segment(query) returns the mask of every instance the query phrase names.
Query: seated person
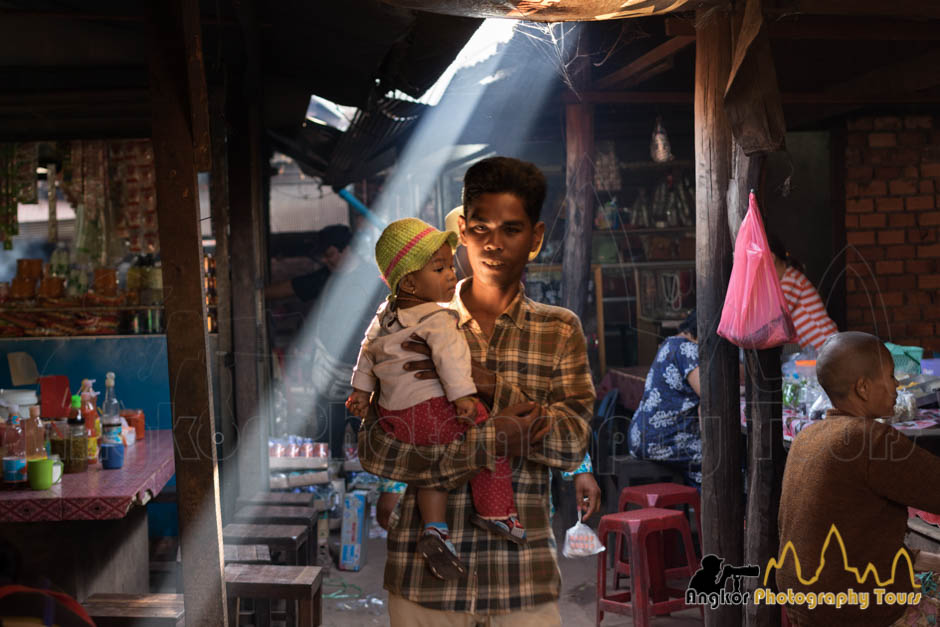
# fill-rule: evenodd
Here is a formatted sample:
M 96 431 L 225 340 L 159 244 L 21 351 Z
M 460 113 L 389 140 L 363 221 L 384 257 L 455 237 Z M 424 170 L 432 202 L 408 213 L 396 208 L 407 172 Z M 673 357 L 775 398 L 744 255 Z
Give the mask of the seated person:
M 698 410 L 700 399 L 696 313 L 694 309 L 679 327 L 679 333 L 663 341 L 646 379 L 644 394 L 630 424 L 629 437 L 629 450 L 635 457 L 681 467 L 689 484 L 697 487 L 701 486 L 701 466 L 702 452 Z
M 778 590 L 800 592 L 869 592 L 870 603 L 866 610 L 849 604 L 838 609 L 821 603 L 811 610 L 805 604 L 786 607 L 793 626 L 851 625 L 855 627 L 933 624 L 926 615 L 937 616 L 938 600 L 924 595 L 919 605 L 877 605 L 874 590 L 881 587 L 891 592 L 916 591 L 906 559 L 900 558 L 893 576 L 892 565 L 904 542 L 909 506 L 940 513 L 940 490 L 935 489 L 940 475 L 940 459 L 920 447 L 892 427 L 874 419 L 892 414 L 897 393 L 892 357 L 878 338 L 867 333 L 847 332 L 834 335 L 824 345 L 817 361 L 817 378 L 834 405 L 826 419 L 799 433 L 791 446 L 785 468 L 779 512 L 780 552 L 790 542 L 793 547 L 775 573 Z M 844 569 L 842 552 L 833 538 L 822 556 L 823 547 L 834 526 L 843 540 L 848 565 L 864 572 L 869 563 L 877 570 L 861 583 L 855 574 Z M 909 550 L 914 570 L 940 570 L 940 555 Z M 812 584 L 801 583 L 815 576 L 819 578 Z M 797 574 L 795 554 L 801 568 Z M 893 577 L 890 585 L 879 586 Z M 823 557 L 826 565 L 818 571 Z
M 819 293 L 802 271 L 802 265 L 791 256 L 779 238 L 768 233 L 768 241 L 774 260 L 774 264 L 784 297 L 797 333 L 797 341 L 801 350 L 812 348 L 818 351 L 828 337 L 838 332 L 837 326 L 829 316 Z

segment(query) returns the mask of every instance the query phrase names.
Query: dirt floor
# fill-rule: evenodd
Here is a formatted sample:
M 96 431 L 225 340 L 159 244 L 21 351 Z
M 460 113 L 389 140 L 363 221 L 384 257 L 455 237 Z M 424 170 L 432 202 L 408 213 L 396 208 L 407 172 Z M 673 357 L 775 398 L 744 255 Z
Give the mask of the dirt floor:
M 351 627 L 384 626 L 389 624 L 386 609 L 387 593 L 382 586 L 383 569 L 385 553 L 385 540 L 377 538 L 369 541 L 366 566 L 359 572 L 345 572 L 333 568 L 325 581 L 323 624 L 327 627 Z M 569 559 L 559 556 L 563 585 L 560 607 L 564 627 L 586 627 L 595 625 L 595 602 L 596 562 L 594 558 Z M 687 610 L 669 616 L 657 617 L 651 620 L 651 627 L 687 627 L 703 624 L 698 610 Z M 634 624 L 629 617 L 607 614 L 601 624 L 605 627 L 625 627 Z M 346 598 L 325 598 L 332 594 L 342 595 Z

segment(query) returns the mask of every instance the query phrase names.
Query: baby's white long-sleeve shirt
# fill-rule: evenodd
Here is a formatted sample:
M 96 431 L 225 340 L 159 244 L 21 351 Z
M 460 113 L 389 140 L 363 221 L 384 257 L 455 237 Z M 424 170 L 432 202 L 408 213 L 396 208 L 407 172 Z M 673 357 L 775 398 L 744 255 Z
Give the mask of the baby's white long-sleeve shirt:
M 365 335 L 351 381 L 354 388 L 370 392 L 375 389 L 376 381 L 381 381 L 379 403 L 381 407 L 390 410 L 402 410 L 432 398 L 444 396 L 451 401 L 476 394 L 477 390 L 471 375 L 471 356 L 464 334 L 457 326 L 457 312 L 436 302 L 390 312 L 387 303 L 382 303 Z M 417 379 L 414 373 L 403 369 L 404 364 L 422 359 L 419 354 L 401 347 L 413 334 L 421 337 L 429 346 L 439 379 Z

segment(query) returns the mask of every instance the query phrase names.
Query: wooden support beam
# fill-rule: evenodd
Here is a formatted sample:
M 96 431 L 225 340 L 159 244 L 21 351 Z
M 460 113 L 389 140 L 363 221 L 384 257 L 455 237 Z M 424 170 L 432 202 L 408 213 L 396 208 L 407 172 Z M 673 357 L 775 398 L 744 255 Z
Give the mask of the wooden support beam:
M 231 249 L 229 243 L 229 187 L 227 141 L 227 131 L 225 127 L 225 93 L 223 88 L 215 88 L 210 96 L 210 131 L 212 154 L 212 166 L 209 184 L 212 229 L 215 242 L 215 263 L 217 306 L 217 328 L 215 362 L 215 370 L 218 383 L 219 404 L 216 409 L 217 421 L 223 440 L 221 465 L 223 522 L 231 520 L 239 492 L 238 470 L 236 454 L 237 448 L 233 370 L 234 362 L 233 356 L 231 270 Z
M 660 64 L 694 43 L 695 39 L 694 34 L 674 37 L 641 56 L 627 65 L 603 77 L 595 82 L 595 88 L 600 89 L 607 89 L 619 86 L 634 77 Z
M 198 171 L 205 172 L 211 170 L 211 157 L 208 100 L 201 39 L 201 28 L 198 2 L 187 2 L 184 6 L 181 26 L 185 48 L 186 63 L 191 129 L 196 167 Z
M 887 20 L 882 18 L 866 18 L 839 16 L 798 15 L 775 20 L 769 19 L 767 25 L 769 36 L 774 39 L 850 41 L 933 41 L 940 40 L 940 30 L 933 23 L 922 21 Z M 694 35 L 694 25 L 689 19 L 670 17 L 665 19 L 665 31 L 667 36 L 685 36 Z
M 219 627 L 227 623 L 215 431 L 207 354 L 206 315 L 203 286 L 203 264 L 197 182 L 185 71 L 186 65 L 181 24 L 186 0 L 169 0 L 153 5 L 149 66 L 153 107 L 152 126 L 159 226 L 167 327 L 167 348 L 173 412 L 174 457 L 177 481 L 185 605 L 187 625 Z
M 582 318 L 586 312 L 588 283 L 591 277 L 590 268 L 595 196 L 594 187 L 594 116 L 593 105 L 587 103 L 567 104 L 565 110 L 566 136 L 566 193 L 565 206 L 566 224 L 564 240 L 562 283 L 562 304 Z M 587 55 L 579 56 L 574 60 L 575 66 L 572 76 L 573 87 L 576 92 L 587 86 L 590 66 Z
M 911 92 L 910 90 L 891 93 L 873 93 L 856 89 L 855 90 L 816 92 L 794 92 L 781 94 L 782 103 L 791 108 L 817 107 L 821 105 L 833 105 L 858 106 L 889 104 L 940 104 L 940 94 Z M 592 104 L 612 104 L 635 105 L 657 104 L 664 105 L 693 105 L 693 93 L 683 92 L 609 91 L 611 92 L 586 91 L 576 95 L 567 93 L 562 100 L 567 104 L 582 102 Z
M 729 123 L 724 112 L 724 91 L 731 68 L 732 42 L 730 14 L 718 11 L 705 15 L 700 12 L 698 20 L 695 78 L 695 99 L 696 255 L 698 334 L 700 362 L 702 451 L 703 455 L 702 513 L 704 554 L 715 554 L 732 564 L 741 564 L 743 557 L 743 498 L 739 414 L 738 358 L 735 347 L 716 334 L 732 265 L 732 245 L 728 230 L 727 190 L 731 172 L 732 137 Z M 705 624 L 709 627 L 739 627 L 742 620 L 741 607 L 722 606 L 714 610 L 705 609 Z
M 240 494 L 251 494 L 267 487 L 267 414 L 262 411 L 261 367 L 266 366 L 263 289 L 264 263 L 261 239 L 264 235 L 262 215 L 260 111 L 256 91 L 247 91 L 243 74 L 231 81 L 227 99 L 229 192 L 230 214 L 230 250 L 237 252 L 231 259 L 232 329 L 233 336 L 235 407 L 238 432 L 237 459 Z
M 748 376 L 746 386 L 748 425 L 748 479 L 747 524 L 745 543 L 745 563 L 763 565 L 769 557 L 777 555 L 779 548 L 778 512 L 785 458 L 782 439 L 781 348 L 745 352 Z M 781 624 L 779 607 L 763 604 L 748 603 L 745 607 L 745 624 L 749 627 L 777 627 Z M 750 592 L 752 597 L 755 589 L 764 583 L 756 578 L 745 579 L 745 590 Z

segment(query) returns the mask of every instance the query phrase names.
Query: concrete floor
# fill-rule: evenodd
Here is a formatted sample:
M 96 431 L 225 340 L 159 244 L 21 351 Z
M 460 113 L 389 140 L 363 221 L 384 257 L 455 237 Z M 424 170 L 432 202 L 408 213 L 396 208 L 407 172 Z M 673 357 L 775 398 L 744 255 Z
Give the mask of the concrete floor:
M 385 539 L 370 539 L 366 565 L 361 572 L 346 572 L 333 568 L 325 581 L 324 595 L 337 592 L 358 593 L 352 586 L 358 586 L 363 593 L 360 598 L 324 599 L 323 624 L 327 627 L 351 627 L 384 626 L 389 625 L 386 608 L 387 593 L 382 586 L 385 545 Z M 563 574 L 563 588 L 560 600 L 560 609 L 564 627 L 586 627 L 595 625 L 595 597 L 596 563 L 595 558 L 568 559 L 560 556 L 560 567 Z M 669 616 L 657 617 L 651 620 L 650 627 L 688 627 L 702 625 L 699 610 L 687 610 Z M 602 624 L 605 627 L 625 627 L 634 625 L 630 617 L 607 614 Z

